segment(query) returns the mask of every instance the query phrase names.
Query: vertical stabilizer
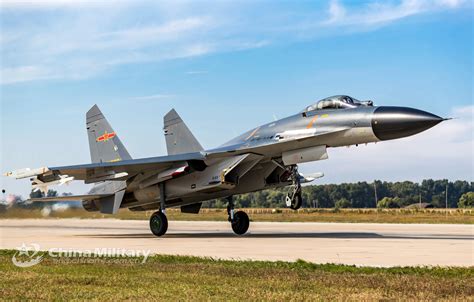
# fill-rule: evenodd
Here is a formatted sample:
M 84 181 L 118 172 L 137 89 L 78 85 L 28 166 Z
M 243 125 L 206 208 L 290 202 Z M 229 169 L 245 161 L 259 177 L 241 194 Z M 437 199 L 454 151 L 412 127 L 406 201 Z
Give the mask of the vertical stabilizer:
M 186 153 L 193 152 L 198 152 L 203 150 L 203 148 L 174 109 L 173 109 L 164 116 L 164 130 L 167 147 L 168 154 L 170 155 Z
M 123 145 L 115 131 L 112 128 L 96 104 L 86 113 L 86 123 L 88 134 L 89 144 L 92 163 L 111 162 L 133 159 Z

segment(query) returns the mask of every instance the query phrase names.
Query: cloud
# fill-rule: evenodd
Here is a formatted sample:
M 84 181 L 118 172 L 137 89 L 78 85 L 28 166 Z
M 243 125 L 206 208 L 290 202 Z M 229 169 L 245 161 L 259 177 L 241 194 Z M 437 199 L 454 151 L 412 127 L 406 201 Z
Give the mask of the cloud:
M 37 12 L 17 13 L 20 15 L 25 14 L 25 21 L 31 15 L 40 20 L 41 26 L 36 27 L 17 19 L 18 25 L 3 27 L 0 42 L 3 64 L 1 85 L 38 80 L 53 79 L 84 79 L 108 71 L 125 64 L 136 64 L 194 57 L 211 53 L 262 47 L 268 42 L 258 39 L 235 38 L 227 35 L 222 28 L 228 27 L 218 14 L 213 16 L 205 14 L 167 17 L 147 18 L 137 21 L 135 13 L 128 13 L 129 10 L 142 12 L 142 8 L 130 7 L 124 5 L 104 11 L 89 7 L 78 9 L 77 14 L 62 10 L 59 18 L 47 18 L 48 13 Z M 0 16 L 4 16 L 5 12 L 1 11 Z M 152 6 L 150 10 L 158 8 Z
M 162 42 L 166 42 L 169 43 L 180 39 L 187 35 L 193 34 L 200 30 L 205 30 L 206 27 L 211 27 L 212 20 L 201 17 L 192 17 L 184 19 L 175 20 L 159 25 L 145 26 L 117 31 L 101 33 L 94 36 L 85 47 L 86 50 L 92 50 L 113 49 L 117 48 L 124 49 L 138 49 Z M 76 49 L 80 49 L 83 45 L 75 45 Z
M 329 21 L 328 19 L 327 23 L 333 23 L 337 22 L 342 19 L 346 16 L 346 10 L 339 2 L 339 1 L 334 0 L 330 2 L 329 9 Z
M 334 25 L 345 26 L 352 26 L 356 25 L 365 26 L 370 26 L 383 24 L 411 16 L 439 10 L 458 8 L 466 2 L 461 0 L 403 0 L 398 3 L 388 2 L 368 2 L 365 6 L 349 9 L 336 0 L 331 0 L 328 11 L 329 18 L 325 21 L 325 25 L 336 26 Z
M 7 84 L 28 81 L 43 79 L 49 79 L 54 78 L 50 71 L 41 66 L 35 66 L 32 65 L 28 66 L 23 66 L 8 68 L 4 68 L 0 69 L 0 84 Z
M 466 2 L 466 0 L 437 0 L 439 1 L 434 1 L 439 5 L 446 6 L 454 8 L 460 6 Z
M 474 105 L 472 106 L 457 107 L 452 110 L 453 116 L 455 118 L 467 119 L 471 118 L 471 122 L 474 115 Z
M 301 171 L 307 173 L 321 171 L 325 173 L 325 178 L 320 182 L 329 183 L 351 182 L 364 180 L 371 181 L 375 179 L 388 180 L 405 180 L 420 181 L 427 178 L 441 179 L 446 178 L 453 180 L 461 179 L 474 181 L 474 163 L 471 158 L 474 151 L 474 106 L 452 108 L 451 115 L 458 118 L 446 121 L 420 134 L 397 140 L 381 142 L 374 144 L 355 146 L 348 148 L 343 147 L 328 150 L 329 160 L 303 165 Z
M 73 9 L 78 7 L 103 6 L 107 6 L 112 4 L 116 4 L 120 2 L 125 2 L 125 0 L 119 1 L 115 0 L 103 1 L 95 0 L 97 1 L 85 0 L 73 0 L 75 1 L 67 0 L 1 0 L 0 6 L 3 9 L 25 9 L 29 10 L 36 9 L 44 9 L 65 8 L 69 8 Z
M 265 2 L 208 2 L 176 1 L 158 2 L 136 1 L 75 1 L 57 0 L 21 1 L 3 0 L 0 15 L 2 22 L 0 45 L 2 60 L 2 85 L 39 80 L 60 79 L 83 79 L 107 72 L 126 64 L 155 63 L 170 60 L 194 57 L 217 53 L 239 51 L 264 47 L 274 44 L 286 44 L 301 40 L 314 39 L 324 35 L 339 34 L 386 24 L 404 18 L 425 13 L 463 7 L 466 2 L 459 0 L 404 0 L 396 3 L 373 1 L 360 5 L 345 5 L 339 1 L 331 1 L 326 5 L 307 10 L 296 5 L 290 8 L 277 2 L 269 9 Z
M 91 17 L 86 17 L 59 28 L 53 23 L 50 31 L 30 29 L 19 30 L 15 33 L 7 32 L 6 38 L 1 39 L 2 53 L 5 67 L 1 69 L 2 85 L 35 80 L 54 79 L 83 79 L 124 64 L 150 62 L 203 55 L 214 50 L 213 45 L 205 41 L 200 33 L 205 32 L 213 26 L 212 20 L 201 16 L 174 20 L 156 24 L 128 27 L 123 29 L 104 31 L 98 30 L 102 26 L 101 21 L 90 21 Z M 64 27 L 69 29 L 64 31 Z

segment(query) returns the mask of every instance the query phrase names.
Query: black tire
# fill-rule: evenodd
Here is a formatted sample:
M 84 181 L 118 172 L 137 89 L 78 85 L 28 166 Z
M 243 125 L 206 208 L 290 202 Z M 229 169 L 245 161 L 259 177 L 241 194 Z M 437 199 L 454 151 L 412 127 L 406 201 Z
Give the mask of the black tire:
M 166 215 L 160 211 L 156 211 L 158 212 L 153 213 L 151 217 L 150 218 L 150 229 L 152 233 L 156 236 L 161 236 L 165 234 L 167 230 L 168 226 L 168 221 Z
M 299 194 L 296 194 L 295 198 L 292 202 L 290 208 L 294 210 L 299 210 L 297 209 L 301 208 L 303 202 L 302 198 L 301 193 L 297 193 Z
M 237 211 L 234 215 L 234 218 L 232 222 L 231 221 L 232 228 L 235 234 L 240 235 L 242 235 L 246 233 L 249 227 L 250 222 L 248 216 L 245 212 L 241 211 Z

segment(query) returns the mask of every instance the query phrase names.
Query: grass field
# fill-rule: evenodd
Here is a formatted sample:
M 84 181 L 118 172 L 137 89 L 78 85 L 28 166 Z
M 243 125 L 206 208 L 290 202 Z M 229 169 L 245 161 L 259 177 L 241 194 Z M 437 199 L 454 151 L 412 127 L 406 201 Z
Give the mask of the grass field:
M 294 222 L 325 222 L 378 223 L 411 223 L 474 224 L 474 209 L 426 209 L 422 210 L 410 209 L 386 209 L 382 210 L 372 209 L 342 209 L 338 210 L 330 209 L 302 209 L 295 211 L 288 209 L 262 209 L 248 208 L 250 209 L 242 209 L 248 213 L 252 221 L 271 221 Z M 0 214 L 0 218 L 42 218 L 46 217 L 53 218 L 107 218 L 130 219 L 148 219 L 154 211 L 140 212 L 132 212 L 126 209 L 120 210 L 116 216 L 106 215 L 96 212 L 88 212 L 82 209 L 70 209 L 63 211 L 58 211 L 47 213 L 37 209 L 33 210 L 21 209 L 10 209 Z M 226 209 L 202 209 L 198 215 L 194 214 L 182 214 L 179 209 L 167 209 L 167 214 L 170 220 L 191 220 L 222 221 L 227 220 Z
M 95 263 L 78 263 L 78 258 L 61 258 L 65 263 L 59 264 L 47 254 L 41 264 L 28 268 L 20 268 L 13 265 L 11 259 L 16 251 L 2 250 L 0 254 L 0 298 L 7 300 L 68 300 L 72 299 L 115 300 L 228 300 L 236 301 L 243 300 L 377 300 L 386 299 L 407 300 L 474 300 L 474 268 L 370 268 L 328 264 L 320 265 L 301 261 L 295 262 L 225 261 L 202 258 L 178 256 L 152 256 L 143 265 L 140 258 L 90 258 Z

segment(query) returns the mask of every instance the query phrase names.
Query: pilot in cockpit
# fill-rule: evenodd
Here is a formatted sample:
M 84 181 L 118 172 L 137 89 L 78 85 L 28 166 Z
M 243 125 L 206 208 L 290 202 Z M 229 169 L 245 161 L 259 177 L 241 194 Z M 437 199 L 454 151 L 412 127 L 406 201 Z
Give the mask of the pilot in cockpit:
M 346 95 L 335 95 L 337 96 L 332 96 L 321 100 L 307 107 L 303 112 L 307 112 L 315 110 L 332 109 L 341 109 L 354 108 L 360 106 L 371 106 L 373 105 L 372 101 L 368 101 L 362 102 L 356 99 Z

